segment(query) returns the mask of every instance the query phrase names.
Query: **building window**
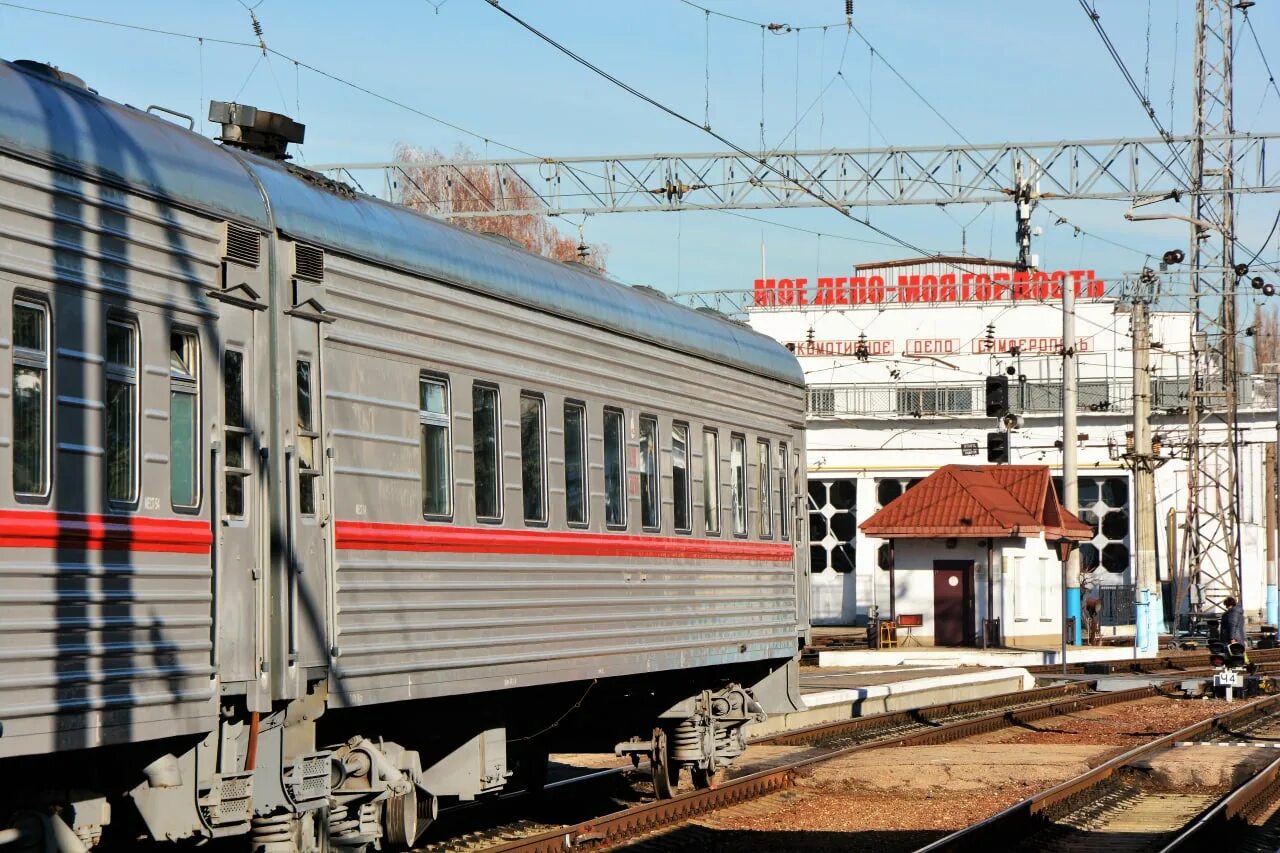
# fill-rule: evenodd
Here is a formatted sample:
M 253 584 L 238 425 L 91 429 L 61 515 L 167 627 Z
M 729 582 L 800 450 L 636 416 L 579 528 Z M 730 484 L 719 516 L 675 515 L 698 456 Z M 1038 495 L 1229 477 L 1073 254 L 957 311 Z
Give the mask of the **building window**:
M 49 321 L 47 307 L 30 301 L 15 301 L 13 320 L 13 487 L 16 495 L 43 496 L 48 494 L 49 480 L 48 391 L 49 355 Z
M 818 575 L 830 569 L 841 575 L 854 571 L 857 527 L 856 494 L 856 479 L 817 480 L 812 478 L 808 483 L 808 511 L 810 554 L 810 571 Z
M 566 402 L 564 406 L 564 438 L 566 502 L 566 520 L 569 525 L 583 525 L 587 523 L 588 493 L 586 459 L 586 410 L 582 404 Z
M 546 490 L 546 475 L 544 445 L 544 403 L 542 397 L 522 394 L 520 399 L 521 421 L 522 492 L 525 522 L 546 522 L 545 494 Z
M 735 434 L 731 438 L 731 503 L 734 535 L 747 536 L 747 519 L 746 496 L 747 477 L 746 468 L 745 437 Z
M 624 419 L 621 411 L 606 409 L 604 413 L 604 444 L 606 519 L 606 524 L 611 527 L 626 527 L 626 510 L 624 440 Z
M 772 482 L 771 449 L 769 440 L 759 440 L 757 445 L 758 453 L 758 471 L 759 533 L 761 538 L 772 538 L 773 534 L 772 525 L 773 518 L 772 511 Z
M 424 517 L 440 517 L 450 515 L 451 475 L 451 457 L 449 389 L 447 380 L 423 375 L 420 379 L 420 406 L 419 410 L 422 493 L 422 510 Z
M 224 352 L 223 369 L 225 469 L 224 510 L 226 516 L 239 519 L 245 517 L 245 481 L 250 472 L 246 455 L 246 448 L 250 434 L 245 413 L 243 388 L 244 382 L 243 353 L 229 349 Z
M 704 466 L 703 487 L 704 509 L 704 529 L 707 534 L 718 535 L 720 531 L 720 487 L 718 433 L 713 429 L 704 430 L 704 445 L 703 450 Z
M 198 342 L 195 334 L 183 331 L 172 331 L 170 337 L 170 460 L 170 483 L 171 503 L 176 508 L 193 508 L 199 504 L 198 445 L 197 423 L 199 378 L 198 365 Z
M 687 532 L 691 531 L 689 460 L 689 429 L 687 425 L 677 423 L 672 426 L 672 480 L 674 529 L 679 532 Z
M 786 442 L 780 442 L 778 452 L 777 489 L 779 512 L 779 533 L 782 540 L 788 540 L 790 535 L 790 513 L 792 509 L 789 492 L 787 486 L 788 446 Z
M 129 320 L 109 318 L 106 327 L 105 380 L 105 456 L 108 499 L 113 502 L 132 504 L 137 500 L 137 475 L 138 443 L 137 439 L 138 383 L 137 326 Z
M 494 386 L 472 385 L 473 409 L 473 454 L 475 501 L 475 512 L 477 519 L 498 520 L 502 514 L 502 496 L 500 470 L 499 419 L 499 392 Z
M 658 460 L 658 426 L 656 418 L 643 415 L 640 419 L 640 443 L 639 448 L 641 468 L 641 516 L 642 526 L 646 529 L 657 529 L 661 528 L 659 489 Z

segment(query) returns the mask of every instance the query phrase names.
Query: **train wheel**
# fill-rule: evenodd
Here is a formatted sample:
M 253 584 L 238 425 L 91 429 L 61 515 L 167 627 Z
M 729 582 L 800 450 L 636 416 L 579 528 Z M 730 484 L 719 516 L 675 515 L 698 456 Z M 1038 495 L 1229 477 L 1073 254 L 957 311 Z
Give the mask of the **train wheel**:
M 722 773 L 718 770 L 713 770 L 695 767 L 691 771 L 692 782 L 695 788 L 707 790 L 716 788 L 722 779 Z
M 391 850 L 404 850 L 409 848 L 417 838 L 419 831 L 419 808 L 416 788 L 411 788 L 409 792 L 401 796 L 393 797 L 383 804 L 383 827 L 386 838 Z
M 669 799 L 673 797 L 678 786 L 679 774 L 679 768 L 671 764 L 666 731 L 657 726 L 652 733 L 653 750 L 650 755 L 650 768 L 655 795 L 659 799 Z

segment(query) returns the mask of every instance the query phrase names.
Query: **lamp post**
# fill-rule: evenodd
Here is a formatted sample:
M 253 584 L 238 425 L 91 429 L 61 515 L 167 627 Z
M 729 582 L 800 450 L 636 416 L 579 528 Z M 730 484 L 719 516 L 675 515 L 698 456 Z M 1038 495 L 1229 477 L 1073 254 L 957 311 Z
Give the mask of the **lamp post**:
M 1063 537 L 1052 541 L 1061 564 L 1062 617 L 1061 634 L 1061 647 L 1062 669 L 1064 675 L 1068 674 L 1067 649 L 1068 592 L 1067 584 L 1068 574 L 1068 564 L 1071 554 L 1076 548 L 1078 543 L 1071 539 Z

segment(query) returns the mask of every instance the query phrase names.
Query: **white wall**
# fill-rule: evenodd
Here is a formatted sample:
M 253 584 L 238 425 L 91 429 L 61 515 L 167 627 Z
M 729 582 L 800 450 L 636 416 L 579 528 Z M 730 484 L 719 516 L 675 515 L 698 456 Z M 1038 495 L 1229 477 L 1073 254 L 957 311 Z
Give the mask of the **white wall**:
M 1046 545 L 1042 536 L 1032 538 L 998 539 L 995 543 L 995 569 L 992 594 L 994 617 L 1002 619 L 1002 632 L 1007 644 L 1015 645 L 1047 642 L 1060 636 L 1061 614 L 1060 564 L 1051 548 Z M 980 639 L 982 622 L 988 618 L 988 555 L 987 540 L 957 540 L 954 548 L 946 547 L 945 539 L 901 540 L 896 541 L 894 576 L 897 614 L 924 614 L 924 627 L 912 630 L 912 635 L 930 643 L 935 633 L 933 614 L 933 565 L 935 560 L 974 560 L 974 576 L 975 618 L 972 634 Z M 900 642 L 906 633 L 904 628 L 900 633 Z M 888 618 L 887 606 L 881 616 Z

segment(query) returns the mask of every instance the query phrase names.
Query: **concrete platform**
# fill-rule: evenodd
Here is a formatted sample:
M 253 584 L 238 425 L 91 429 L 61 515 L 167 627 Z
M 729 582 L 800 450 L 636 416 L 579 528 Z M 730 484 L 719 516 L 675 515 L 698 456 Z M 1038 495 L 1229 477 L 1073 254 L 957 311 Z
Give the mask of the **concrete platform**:
M 864 649 L 824 650 L 818 653 L 818 668 L 837 667 L 947 666 L 1004 667 L 1021 667 L 1061 663 L 1061 649 L 977 649 L 929 646 L 879 650 Z M 1136 660 L 1134 647 L 1068 647 L 1067 658 L 1069 663 Z
M 756 737 L 828 722 L 929 706 L 954 701 L 963 701 L 1029 689 L 1035 686 L 1035 678 L 1022 668 L 961 668 L 937 665 L 918 667 L 859 667 L 835 670 L 804 669 L 801 675 L 801 690 L 806 710 L 773 716 L 763 723 L 749 728 L 748 737 Z

